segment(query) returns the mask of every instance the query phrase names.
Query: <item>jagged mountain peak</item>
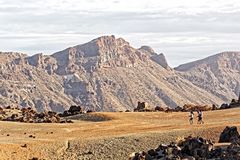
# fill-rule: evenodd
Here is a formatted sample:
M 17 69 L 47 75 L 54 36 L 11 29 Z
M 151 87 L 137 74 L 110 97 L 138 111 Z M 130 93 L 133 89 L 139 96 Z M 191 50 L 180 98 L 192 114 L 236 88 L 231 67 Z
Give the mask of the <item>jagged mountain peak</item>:
M 70 47 L 64 50 L 53 54 L 54 56 L 63 53 L 63 51 L 69 51 L 64 53 L 67 54 L 71 54 L 69 55 L 77 54 L 81 54 L 81 56 L 86 57 L 90 57 L 99 56 L 105 52 L 109 52 L 115 50 L 113 49 L 124 47 L 124 46 L 131 47 L 129 43 L 130 42 L 128 42 L 122 38 L 115 38 L 114 34 L 110 36 L 102 36 L 92 40 L 86 43 Z
M 132 67 L 137 65 L 142 62 L 146 62 L 149 58 L 147 54 L 138 50 L 133 47 L 126 41 L 122 38 L 116 38 L 112 35 L 113 36 L 103 36 L 95 39 L 87 43 L 80 45 L 75 46 L 56 53 L 51 56 L 57 59 L 59 68 L 57 73 L 66 73 L 71 67 L 71 73 L 73 73 L 75 69 L 79 70 L 79 67 L 86 71 L 93 70 L 97 68 L 112 67 Z
M 96 46 L 97 44 L 100 48 L 102 47 L 114 45 L 113 46 L 117 45 L 116 46 L 130 45 L 129 42 L 128 43 L 125 39 L 121 38 L 117 38 L 113 35 L 109 36 L 102 36 L 95 39 L 89 42 L 90 43 L 96 43 Z
M 139 49 L 139 50 L 147 52 L 150 54 L 155 54 L 155 51 L 153 50 L 154 49 L 149 46 L 143 45 L 145 46 L 141 46 Z

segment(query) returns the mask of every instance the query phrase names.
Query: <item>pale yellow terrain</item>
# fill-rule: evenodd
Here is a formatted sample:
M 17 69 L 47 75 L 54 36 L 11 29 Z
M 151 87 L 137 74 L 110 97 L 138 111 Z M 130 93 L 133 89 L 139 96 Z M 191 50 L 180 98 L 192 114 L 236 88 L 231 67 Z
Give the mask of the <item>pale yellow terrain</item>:
M 91 113 L 110 118 L 112 120 L 98 122 L 84 121 L 77 120 L 70 124 L 35 124 L 12 122 L 0 122 L 0 159 L 31 159 L 34 157 L 41 159 L 127 159 L 127 157 L 131 152 L 140 151 L 144 149 L 151 149 L 148 147 L 157 147 L 160 143 L 172 140 L 192 134 L 210 138 L 217 141 L 220 133 L 224 128 L 226 126 L 240 126 L 240 108 L 223 110 L 204 112 L 204 118 L 205 124 L 201 125 L 196 124 L 192 125 L 188 125 L 188 112 L 171 113 L 155 112 L 128 112 L 113 112 Z M 20 147 L 26 143 L 28 147 Z M 28 137 L 30 135 L 36 136 L 34 138 Z

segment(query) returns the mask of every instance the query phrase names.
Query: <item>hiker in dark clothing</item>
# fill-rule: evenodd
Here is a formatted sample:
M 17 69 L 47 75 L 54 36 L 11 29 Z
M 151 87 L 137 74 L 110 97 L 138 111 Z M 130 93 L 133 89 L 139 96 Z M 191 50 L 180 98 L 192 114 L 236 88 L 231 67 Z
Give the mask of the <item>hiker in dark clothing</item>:
M 192 110 L 189 115 L 189 119 L 190 117 L 189 121 L 191 125 L 193 124 L 194 114 Z
M 201 110 L 199 110 L 198 113 L 198 124 L 204 124 L 203 118 L 203 114 Z

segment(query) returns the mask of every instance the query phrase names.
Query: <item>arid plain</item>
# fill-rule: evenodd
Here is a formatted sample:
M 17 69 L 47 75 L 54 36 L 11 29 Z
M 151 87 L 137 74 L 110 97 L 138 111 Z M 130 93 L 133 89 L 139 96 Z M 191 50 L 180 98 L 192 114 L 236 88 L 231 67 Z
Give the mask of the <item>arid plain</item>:
M 204 112 L 204 118 L 205 124 L 199 125 L 194 122 L 194 125 L 189 125 L 188 120 L 188 113 L 186 112 L 169 113 L 159 112 L 109 112 L 91 113 L 93 118 L 89 121 L 83 120 L 74 120 L 74 123 L 68 124 L 41 124 L 10 122 L 0 122 L 1 127 L 0 130 L 0 159 L 40 159 L 128 159 L 128 155 L 134 152 L 156 147 L 161 143 L 165 143 L 190 135 L 197 135 L 215 140 L 217 142 L 221 131 L 227 126 L 240 126 L 240 108 L 231 109 Z M 105 121 L 96 121 L 99 119 L 103 120 L 106 119 Z

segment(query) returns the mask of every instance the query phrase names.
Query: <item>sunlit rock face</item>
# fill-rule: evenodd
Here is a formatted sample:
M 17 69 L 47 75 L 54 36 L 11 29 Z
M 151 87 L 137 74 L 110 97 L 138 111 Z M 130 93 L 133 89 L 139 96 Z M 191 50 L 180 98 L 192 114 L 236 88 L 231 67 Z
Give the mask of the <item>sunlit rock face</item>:
M 170 68 L 164 55 L 156 53 L 150 46 L 143 46 L 138 49 L 131 46 L 128 42 L 121 38 L 116 38 L 113 36 L 103 36 L 84 44 L 71 47 L 51 55 L 38 54 L 31 56 L 27 56 L 26 54 L 9 52 L 8 53 L 0 52 L 0 106 L 16 105 L 23 107 L 32 107 L 39 111 L 49 110 L 62 111 L 73 105 L 81 105 L 85 110 L 89 109 L 97 111 L 123 111 L 127 109 L 132 110 L 136 107 L 138 101 L 146 102 L 151 106 L 172 107 L 172 108 L 186 104 L 206 105 L 221 104 L 224 102 L 228 102 L 233 98 L 237 99 L 240 88 L 240 60 L 238 52 L 226 52 L 194 62 L 182 65 L 174 69 Z

